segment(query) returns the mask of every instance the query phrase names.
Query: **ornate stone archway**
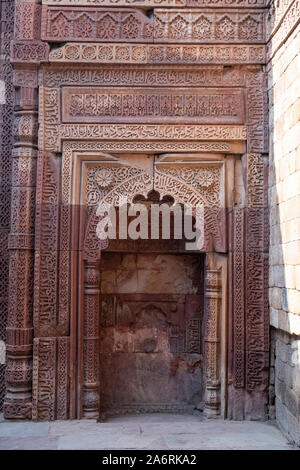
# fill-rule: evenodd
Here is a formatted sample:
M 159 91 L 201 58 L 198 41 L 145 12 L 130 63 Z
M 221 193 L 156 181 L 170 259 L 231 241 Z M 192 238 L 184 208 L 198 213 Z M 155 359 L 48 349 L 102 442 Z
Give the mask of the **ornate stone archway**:
M 141 194 L 145 196 L 153 189 L 159 193 L 161 198 L 166 195 L 171 196 L 177 204 L 189 204 L 193 208 L 200 204 L 208 204 L 209 196 L 208 187 L 214 194 L 214 203 L 222 205 L 222 183 L 218 168 L 206 166 L 192 171 L 187 168 L 179 169 L 179 178 L 174 167 L 166 173 L 162 171 L 155 171 L 151 173 L 131 168 L 131 173 L 136 170 L 137 174 L 126 179 L 120 178 L 121 182 L 117 183 L 113 176 L 114 165 L 108 171 L 109 165 L 107 164 L 95 173 L 97 180 L 101 179 L 99 186 L 106 188 L 100 202 L 108 207 L 119 205 L 120 198 L 125 197 L 130 205 L 133 201 L 135 196 Z M 101 218 L 96 207 L 91 213 L 88 221 L 83 244 L 84 272 L 84 307 L 80 341 L 81 341 L 83 354 L 82 361 L 83 372 L 82 381 L 82 402 L 80 406 L 80 416 L 88 418 L 98 418 L 100 407 L 99 389 L 100 385 L 99 343 L 100 339 L 99 334 L 100 276 L 99 263 L 101 256 L 101 252 L 109 246 L 109 240 L 101 241 L 97 235 L 97 224 Z M 226 273 L 227 265 L 226 257 L 221 261 L 219 257 L 208 253 L 206 258 L 205 287 L 205 331 L 204 335 L 205 347 L 204 361 L 205 365 L 205 414 L 209 417 L 225 416 L 226 404 L 226 396 L 224 379 L 227 373 L 226 359 L 222 353 L 227 342 L 226 323 L 226 307 L 224 299 L 227 287 Z M 205 207 L 204 214 L 206 221 L 204 228 L 204 245 L 202 251 L 206 252 L 208 245 L 207 239 L 212 238 L 218 249 L 218 243 L 223 238 L 217 230 L 210 234 L 212 215 L 215 221 L 219 220 L 219 228 L 224 230 L 226 225 L 224 214 L 224 208 L 217 207 L 211 208 Z M 196 188 L 196 178 L 201 181 Z M 220 378 L 223 373 L 223 382 Z M 218 187 L 212 189 L 214 185 Z

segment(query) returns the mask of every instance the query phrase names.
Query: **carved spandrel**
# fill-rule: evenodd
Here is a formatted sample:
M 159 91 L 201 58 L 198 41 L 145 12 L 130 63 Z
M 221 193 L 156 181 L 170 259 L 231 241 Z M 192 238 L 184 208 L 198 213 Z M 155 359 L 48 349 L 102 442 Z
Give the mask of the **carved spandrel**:
M 104 201 L 117 206 L 119 203 L 118 199 L 121 191 L 131 200 L 137 194 L 146 194 L 153 188 L 160 193 L 161 198 L 165 195 L 172 195 L 176 201 L 189 204 L 193 207 L 201 203 L 209 210 L 210 208 L 223 207 L 224 203 L 222 195 L 224 183 L 222 173 L 222 166 L 217 163 L 216 165 L 196 164 L 189 168 L 183 168 L 182 165 L 157 165 L 155 173 L 151 175 L 142 169 L 127 165 L 104 164 L 88 167 L 84 199 L 88 206 L 95 206 Z

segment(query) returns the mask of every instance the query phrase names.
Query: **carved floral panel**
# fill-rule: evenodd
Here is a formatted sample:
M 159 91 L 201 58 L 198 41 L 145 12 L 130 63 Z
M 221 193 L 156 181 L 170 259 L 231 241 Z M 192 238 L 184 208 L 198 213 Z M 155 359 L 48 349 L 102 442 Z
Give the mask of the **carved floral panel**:
M 153 42 L 153 27 L 152 22 L 146 15 L 139 11 L 132 9 L 97 9 L 53 7 L 49 7 L 43 6 L 42 22 L 42 39 L 47 41 L 58 42 L 74 40 L 75 41 L 90 41 L 111 42 L 115 41 L 134 42 Z
M 221 10 L 190 10 L 179 9 L 175 10 L 155 10 L 154 31 L 154 42 L 174 42 L 179 43 L 183 42 L 204 43 L 214 42 L 215 43 L 255 43 L 264 42 L 265 38 L 264 17 L 264 13 L 256 10 L 249 10 L 243 13 L 237 11 Z
M 11 41 L 11 53 L 10 58 L 12 63 L 19 63 L 29 62 L 33 64 L 40 64 L 40 62 L 48 60 L 50 46 L 46 43 L 41 41 L 35 40 L 37 41 Z
M 71 41 L 93 41 L 97 40 L 103 42 L 153 42 L 153 30 L 154 32 L 154 42 L 182 42 L 205 43 L 209 42 L 232 43 L 254 43 L 264 42 L 265 33 L 264 22 L 264 12 L 257 10 L 248 10 L 242 13 L 235 10 L 216 10 L 162 9 L 154 10 L 154 14 L 150 18 L 139 11 L 132 9 L 88 8 L 79 8 L 51 7 L 43 6 L 42 39 L 54 42 Z

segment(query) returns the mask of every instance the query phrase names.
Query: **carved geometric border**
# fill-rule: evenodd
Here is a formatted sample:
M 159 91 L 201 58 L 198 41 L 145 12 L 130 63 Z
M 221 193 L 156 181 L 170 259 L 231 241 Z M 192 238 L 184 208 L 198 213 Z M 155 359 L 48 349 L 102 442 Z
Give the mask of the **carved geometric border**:
M 92 64 L 99 63 L 117 63 L 122 64 L 126 63 L 143 64 L 223 64 L 265 64 L 266 60 L 266 49 L 265 45 L 193 45 L 156 45 L 132 44 L 66 43 L 62 47 L 52 50 L 49 55 L 49 62 L 56 63 L 62 62 L 67 63 L 88 63 Z

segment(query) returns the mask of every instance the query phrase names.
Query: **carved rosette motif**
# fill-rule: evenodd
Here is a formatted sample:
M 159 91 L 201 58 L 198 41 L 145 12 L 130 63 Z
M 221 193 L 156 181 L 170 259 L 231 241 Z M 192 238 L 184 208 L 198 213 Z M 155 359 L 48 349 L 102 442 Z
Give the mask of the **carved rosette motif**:
M 226 221 L 222 189 L 224 184 L 222 173 L 222 167 L 207 167 L 199 165 L 193 169 L 164 166 L 157 167 L 152 175 L 138 168 L 127 166 L 111 166 L 102 164 L 99 171 L 99 166 L 93 166 L 88 169 L 85 192 L 85 202 L 91 209 L 83 246 L 85 259 L 100 258 L 101 243 L 97 236 L 97 227 L 103 214 L 99 214 L 93 208 L 101 205 L 107 207 L 119 206 L 120 197 L 126 197 L 128 203 L 132 203 L 135 195 L 140 194 L 147 198 L 148 193 L 154 189 L 159 193 L 161 198 L 165 196 L 173 196 L 175 203 L 188 205 L 193 208 L 199 206 L 203 207 L 204 225 L 204 243 L 202 251 L 215 250 L 221 252 L 226 251 L 226 237 L 224 233 Z M 99 174 L 109 176 L 108 181 L 103 184 L 103 178 L 98 178 Z
M 170 167 L 156 168 L 154 175 L 150 175 L 146 172 L 138 168 L 127 166 L 111 166 L 102 164 L 100 168 L 96 166 L 90 167 L 88 170 L 85 194 L 87 205 L 93 206 L 102 203 L 106 203 L 113 206 L 119 204 L 118 198 L 121 194 L 127 197 L 129 203 L 133 201 L 135 194 L 142 194 L 147 198 L 147 193 L 153 189 L 159 192 L 161 197 L 166 195 L 170 195 L 174 198 L 175 202 L 190 204 L 193 208 L 198 204 L 203 204 L 206 208 L 223 207 L 223 202 L 221 192 L 222 179 L 221 174 L 221 167 L 197 167 L 193 169 L 183 169 L 179 167 L 168 168 Z M 205 180 L 205 186 L 201 183 Z
M 217 142 L 210 142 L 170 141 L 163 142 L 161 141 L 149 141 L 131 140 L 129 141 L 65 141 L 63 144 L 62 179 L 62 199 L 64 204 L 69 204 L 71 200 L 73 171 L 72 166 L 73 156 L 74 152 L 112 152 L 117 151 L 118 153 L 127 152 L 139 153 L 142 151 L 151 153 L 160 152 L 197 152 L 201 151 L 208 152 L 230 152 L 231 148 L 231 144 L 223 141 Z M 99 201 L 99 193 L 93 182 L 89 180 L 89 184 L 87 186 L 87 190 L 89 195 L 84 201 L 89 205 L 93 205 L 93 200 L 95 204 Z
M 231 44 L 225 45 L 221 44 L 217 45 L 192 45 L 178 44 L 174 45 L 162 44 L 123 44 L 81 43 L 68 43 L 60 47 L 51 51 L 49 55 L 49 61 L 53 63 L 71 63 L 78 62 L 82 63 L 151 64 L 181 64 L 185 65 L 192 64 L 264 64 L 266 61 L 266 51 L 264 45 L 249 45 Z M 42 57 L 39 61 L 46 61 Z M 21 58 L 21 51 L 19 55 Z

